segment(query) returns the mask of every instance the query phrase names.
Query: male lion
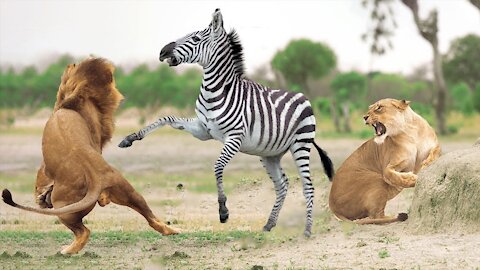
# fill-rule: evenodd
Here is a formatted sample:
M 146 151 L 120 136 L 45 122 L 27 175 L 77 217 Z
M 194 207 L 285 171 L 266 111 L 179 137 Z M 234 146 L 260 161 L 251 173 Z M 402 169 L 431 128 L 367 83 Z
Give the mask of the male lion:
M 7 189 L 3 190 L 2 197 L 7 204 L 25 210 L 43 214 L 58 216 L 61 222 L 74 232 L 75 240 L 61 251 L 64 254 L 73 254 L 79 252 L 87 242 L 90 232 L 82 222 L 83 217 L 93 209 L 97 201 L 102 207 L 111 202 L 130 207 L 143 215 L 154 229 L 165 235 L 178 233 L 173 229 L 168 227 L 155 216 L 143 198 L 116 169 L 109 165 L 102 157 L 102 149 L 111 138 L 114 130 L 113 115 L 123 97 L 116 88 L 113 76 L 114 67 L 104 59 L 90 58 L 77 65 L 68 65 L 62 76 L 53 113 L 47 122 L 44 130 L 42 142 L 43 162 L 38 172 L 36 187 L 37 202 L 43 208 L 56 208 L 54 209 L 38 209 L 19 205 L 13 202 L 11 194 Z
M 410 101 L 390 99 L 382 99 L 369 107 L 368 113 L 364 116 L 365 123 L 374 127 L 376 136 L 363 144 L 340 166 L 334 178 L 331 189 L 329 201 L 330 208 L 337 217 L 343 220 L 354 220 L 359 224 L 381 224 L 406 220 L 409 216 L 405 213 L 401 213 L 396 217 L 386 217 L 384 211 L 387 201 L 393 198 L 404 188 L 415 186 L 418 171 L 440 156 L 440 147 L 434 131 L 425 120 L 409 107 Z

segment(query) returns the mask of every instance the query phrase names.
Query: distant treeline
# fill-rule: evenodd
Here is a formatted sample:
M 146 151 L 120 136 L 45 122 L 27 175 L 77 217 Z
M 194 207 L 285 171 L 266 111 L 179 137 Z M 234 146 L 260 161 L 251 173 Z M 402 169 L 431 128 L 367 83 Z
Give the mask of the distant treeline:
M 117 87 L 126 98 L 124 107 L 138 107 L 142 108 L 150 106 L 171 106 L 179 108 L 192 107 L 198 94 L 202 78 L 202 72 L 198 69 L 192 68 L 184 70 L 180 75 L 173 69 L 165 65 L 160 65 L 154 69 L 149 69 L 147 65 L 140 65 L 127 73 L 117 66 L 115 73 Z M 71 56 L 65 55 L 47 67 L 44 71 L 40 72 L 33 66 L 27 67 L 17 73 L 11 68 L 0 71 L 0 108 L 16 108 L 27 107 L 34 109 L 45 107 L 53 107 L 63 71 L 68 64 L 76 62 Z
M 351 110 L 363 110 L 370 104 L 382 98 L 388 97 L 413 100 L 412 106 L 415 110 L 427 116 L 432 114 L 434 95 L 432 82 L 426 78 L 426 71 L 424 70 L 410 76 L 377 72 L 365 74 L 354 71 L 342 73 L 337 71 L 333 71 L 322 79 L 308 81 L 310 92 L 309 97 L 317 112 L 328 114 L 337 122 L 343 118 L 347 118 Z M 181 109 L 194 107 L 202 79 L 202 71 L 197 68 L 186 69 L 179 73 L 174 69 L 162 64 L 153 69 L 144 64 L 136 66 L 128 73 L 118 66 L 115 72 L 117 87 L 126 97 L 125 104 L 121 107 L 155 108 L 165 106 L 175 107 Z M 16 71 L 12 68 L 0 70 L 0 108 L 28 108 L 33 110 L 43 107 L 53 107 L 63 71 L 67 65 L 79 61 L 68 55 L 63 55 L 41 72 L 32 66 Z M 460 82 L 450 84 L 449 91 L 449 110 L 454 110 L 468 115 L 480 110 L 480 84 L 473 90 L 468 84 Z M 266 70 L 258 70 L 248 75 L 250 78 L 273 88 L 281 88 L 302 91 L 302 87 L 285 82 L 281 74 L 275 73 L 275 79 L 268 78 Z M 346 127 L 345 132 L 350 128 Z

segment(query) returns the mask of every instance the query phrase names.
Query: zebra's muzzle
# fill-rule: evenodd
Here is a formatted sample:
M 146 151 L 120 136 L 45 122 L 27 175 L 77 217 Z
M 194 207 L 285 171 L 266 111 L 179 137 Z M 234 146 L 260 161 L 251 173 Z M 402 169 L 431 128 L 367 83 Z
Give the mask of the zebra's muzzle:
M 179 64 L 181 62 L 174 56 L 173 51 L 176 46 L 176 42 L 172 42 L 166 45 L 162 48 L 159 56 L 159 60 L 163 62 L 165 60 L 167 60 L 167 62 L 169 65 L 170 66 L 175 66 Z
M 171 56 L 171 57 L 167 59 L 167 64 L 168 62 L 169 66 L 176 66 L 180 64 L 180 61 L 176 58 L 173 56 Z

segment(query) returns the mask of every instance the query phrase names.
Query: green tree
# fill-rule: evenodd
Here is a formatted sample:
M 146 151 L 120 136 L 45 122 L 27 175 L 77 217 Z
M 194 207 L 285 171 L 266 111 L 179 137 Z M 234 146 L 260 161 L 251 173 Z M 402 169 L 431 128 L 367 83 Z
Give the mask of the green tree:
M 452 105 L 453 109 L 463 113 L 463 114 L 467 115 L 471 115 L 474 111 L 473 95 L 470 89 L 466 83 L 460 83 L 455 85 L 451 88 L 451 89 L 450 93 L 452 97 Z
M 271 62 L 272 68 L 280 72 L 288 83 L 290 88 L 294 89 L 300 87 L 308 97 L 312 94 L 308 86 L 308 79 L 319 79 L 327 74 L 336 67 L 336 57 L 334 51 L 325 44 L 318 42 L 314 42 L 307 39 L 300 39 L 298 40 L 292 40 L 285 49 L 276 53 Z
M 20 101 L 21 93 L 19 93 L 20 85 L 20 81 L 16 75 L 14 69 L 11 67 L 6 70 L 6 72 L 1 72 L 0 83 L 0 105 L 3 107 L 13 107 L 17 106 L 19 101 Z
M 74 58 L 69 55 L 64 55 L 60 57 L 55 62 L 48 66 L 45 71 L 35 78 L 35 93 L 33 98 L 39 106 L 53 107 L 56 100 L 56 94 L 61 81 L 61 77 L 67 65 L 75 62 Z M 26 90 L 24 88 L 22 91 Z
M 367 91 L 367 80 L 365 76 L 357 72 L 351 71 L 353 72 L 341 73 L 336 76 L 331 83 L 331 89 L 333 90 L 335 102 L 342 108 L 343 124 L 344 122 L 343 129 L 344 132 L 351 132 L 350 119 L 350 107 L 352 106 L 359 107 L 363 105 Z M 336 127 L 337 132 L 341 128 Z
M 479 112 L 480 112 L 480 83 L 478 83 L 474 92 L 473 93 L 473 105 L 476 111 Z
M 144 114 L 152 113 L 162 105 L 173 106 L 179 108 L 193 107 L 198 94 L 202 79 L 202 72 L 197 68 L 191 68 L 184 70 L 179 74 L 163 63 L 152 69 L 144 64 L 135 67 L 132 71 L 128 73 L 118 66 L 115 72 L 116 86 L 126 98 L 125 106 L 144 108 Z M 0 107 L 6 108 L 25 107 L 29 109 L 36 109 L 40 107 L 52 107 L 56 99 L 56 95 L 63 72 L 68 64 L 76 62 L 70 55 L 64 55 L 59 58 L 40 73 L 32 65 L 18 72 L 11 68 L 0 70 Z
M 449 49 L 443 60 L 443 65 L 442 65 L 446 80 L 450 83 L 455 84 L 462 82 L 467 83 L 471 90 L 476 88 L 476 84 L 480 82 L 480 36 L 474 34 L 470 34 L 452 41 Z
M 152 112 L 160 106 L 167 105 L 173 106 L 178 108 L 193 107 L 198 94 L 202 79 L 202 72 L 196 68 L 185 69 L 181 74 L 177 74 L 174 70 L 165 65 L 160 64 L 157 68 L 150 70 L 147 65 L 140 65 L 136 67 L 128 74 L 122 73 L 116 74 L 117 86 L 126 98 L 126 107 L 134 107 L 147 108 L 147 113 Z
M 402 76 L 398 74 L 379 73 L 371 77 L 369 93 L 368 98 L 368 103 L 370 104 L 384 98 L 409 99 L 411 99 L 409 91 L 409 84 L 407 80 Z

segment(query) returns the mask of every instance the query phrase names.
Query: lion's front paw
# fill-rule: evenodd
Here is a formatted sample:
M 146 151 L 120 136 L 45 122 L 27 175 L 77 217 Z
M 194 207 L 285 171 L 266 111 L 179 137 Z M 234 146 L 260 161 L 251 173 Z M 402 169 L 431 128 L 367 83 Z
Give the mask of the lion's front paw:
M 165 226 L 164 229 L 165 230 L 161 233 L 164 235 L 173 235 L 181 233 L 182 232 L 178 229 L 175 229 L 171 227 L 167 226 Z

